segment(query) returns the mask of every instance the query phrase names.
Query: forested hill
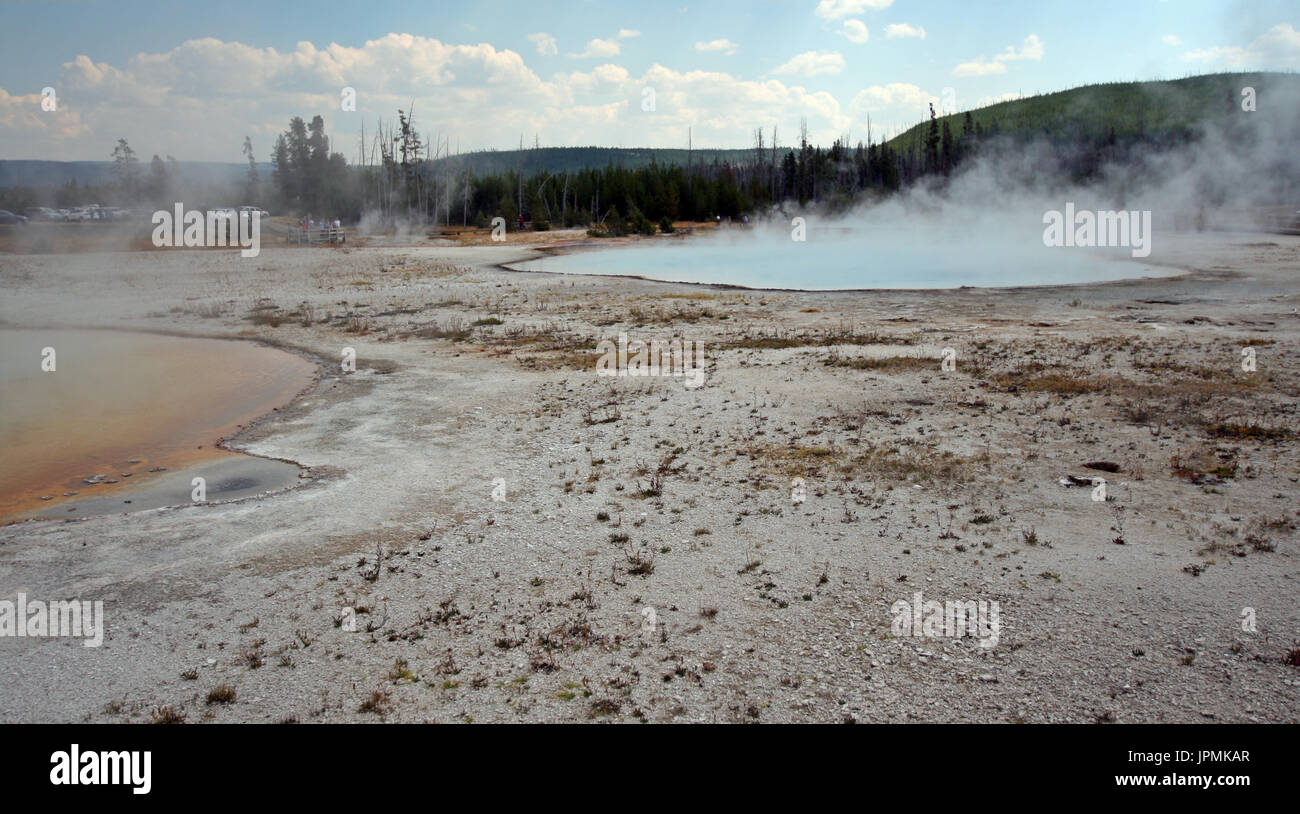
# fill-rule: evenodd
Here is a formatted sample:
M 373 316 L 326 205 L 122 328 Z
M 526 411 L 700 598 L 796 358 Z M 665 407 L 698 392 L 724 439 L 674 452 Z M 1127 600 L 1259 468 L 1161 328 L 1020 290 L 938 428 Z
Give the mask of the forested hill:
M 946 123 L 955 137 L 970 126 L 981 135 L 1002 135 L 1025 140 L 1042 137 L 1057 142 L 1086 142 L 1113 137 L 1121 142 L 1138 139 L 1178 143 L 1194 139 L 1205 125 L 1242 114 L 1243 88 L 1254 88 L 1257 111 L 1267 111 L 1270 105 L 1295 105 L 1300 98 L 1300 73 L 1214 73 L 1176 80 L 1088 85 L 1064 91 L 1002 102 L 969 112 L 969 125 L 965 111 L 937 117 L 941 129 Z M 924 120 L 888 142 L 891 149 L 901 154 L 923 149 L 929 122 Z
M 522 171 L 525 176 L 549 173 L 575 172 L 585 169 L 602 169 L 610 165 L 627 169 L 639 169 L 655 163 L 661 166 L 677 165 L 685 168 L 688 164 L 741 163 L 753 160 L 753 152 L 747 149 L 698 149 L 694 150 L 665 148 L 616 148 L 588 146 L 584 147 L 546 147 L 518 150 L 471 152 L 439 159 L 435 164 L 445 163 L 460 169 L 467 169 L 475 175 L 491 175 Z
M 545 147 L 536 149 L 470 152 L 435 160 L 432 164 L 439 169 L 467 170 L 476 176 L 522 171 L 527 176 L 549 173 L 574 172 L 590 168 L 601 169 L 611 165 L 628 169 L 639 169 L 657 162 L 660 166 L 723 163 L 740 163 L 753 160 L 752 151 L 746 149 L 689 151 L 684 149 L 577 147 Z M 114 179 L 113 161 L 74 161 L 0 160 L 0 187 L 58 187 L 73 181 L 83 187 L 111 183 Z M 215 183 L 237 183 L 243 181 L 248 169 L 247 163 L 196 162 L 182 161 L 168 167 L 178 169 L 187 177 L 199 181 Z M 275 166 L 268 162 L 259 162 L 258 169 L 262 178 L 271 178 Z

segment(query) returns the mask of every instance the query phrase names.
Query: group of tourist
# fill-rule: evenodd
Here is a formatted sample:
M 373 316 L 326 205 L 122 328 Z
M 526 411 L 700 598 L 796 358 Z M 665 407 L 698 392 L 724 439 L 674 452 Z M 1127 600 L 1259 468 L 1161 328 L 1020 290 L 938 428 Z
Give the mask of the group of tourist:
M 324 219 L 316 221 L 310 213 L 305 217 L 300 219 L 300 230 L 307 231 L 314 231 L 318 229 L 332 229 L 337 230 L 341 228 L 341 221 L 337 217 L 332 220 Z

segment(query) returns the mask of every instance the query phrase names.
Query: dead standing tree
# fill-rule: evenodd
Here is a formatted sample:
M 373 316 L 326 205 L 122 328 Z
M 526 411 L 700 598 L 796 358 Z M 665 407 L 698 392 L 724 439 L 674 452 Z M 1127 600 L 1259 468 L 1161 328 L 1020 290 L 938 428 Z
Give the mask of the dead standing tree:
M 414 220 L 418 211 L 420 222 L 427 220 L 422 169 L 421 165 L 425 147 L 414 127 L 414 113 L 412 104 L 410 115 L 399 109 L 399 129 L 397 134 L 393 136 L 395 157 L 400 158 L 398 166 L 402 198 L 408 220 Z

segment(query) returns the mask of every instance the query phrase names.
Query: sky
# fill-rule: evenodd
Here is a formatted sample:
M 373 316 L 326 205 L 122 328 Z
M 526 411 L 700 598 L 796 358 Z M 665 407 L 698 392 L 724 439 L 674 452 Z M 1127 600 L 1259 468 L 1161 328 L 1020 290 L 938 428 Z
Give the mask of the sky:
M 1300 4 L 1292 0 L 1093 0 L 1085 4 L 1038 0 L 711 0 L 707 2 L 485 2 L 268 2 L 150 3 L 131 1 L 0 2 L 0 159 L 107 160 L 118 138 L 125 138 L 146 162 L 154 153 L 186 160 L 239 162 L 245 135 L 262 162 L 292 116 L 323 116 L 334 148 L 355 162 L 362 132 L 413 108 L 418 131 L 444 152 L 540 146 L 686 147 L 689 136 L 695 147 L 750 147 L 756 127 L 785 146 L 797 141 L 801 120 L 815 143 L 887 137 L 923 119 L 932 101 L 942 113 L 1097 82 L 1167 79 L 1228 70 L 1300 70 Z

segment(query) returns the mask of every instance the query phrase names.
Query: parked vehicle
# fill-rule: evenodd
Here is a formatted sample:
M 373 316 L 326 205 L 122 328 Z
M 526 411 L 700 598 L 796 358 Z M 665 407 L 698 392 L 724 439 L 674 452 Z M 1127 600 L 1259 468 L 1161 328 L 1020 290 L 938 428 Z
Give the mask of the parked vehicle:
M 28 223 L 28 218 L 22 215 L 18 215 L 6 210 L 0 210 L 0 224 L 7 224 L 22 225 Z
M 29 207 L 23 210 L 22 214 L 32 221 L 58 222 L 64 219 L 60 212 L 57 210 L 46 207 Z

